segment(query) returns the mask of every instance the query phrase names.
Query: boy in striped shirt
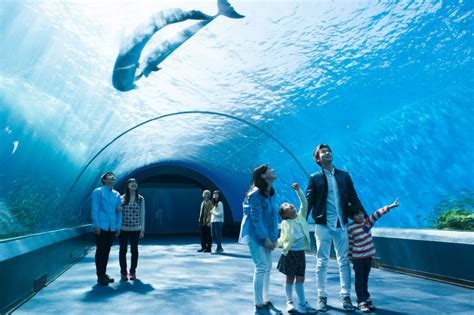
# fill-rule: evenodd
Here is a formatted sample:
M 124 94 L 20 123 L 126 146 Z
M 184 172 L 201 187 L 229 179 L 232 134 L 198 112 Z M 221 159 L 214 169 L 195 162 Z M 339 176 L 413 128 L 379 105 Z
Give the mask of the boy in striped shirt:
M 353 267 L 355 274 L 355 288 L 357 299 L 359 309 L 363 312 L 369 312 L 375 308 L 368 291 L 368 278 L 372 262 L 372 258 L 375 254 L 375 249 L 370 230 L 379 218 L 393 208 L 398 207 L 398 197 L 393 203 L 378 210 L 366 218 L 362 210 L 352 206 L 349 209 L 349 217 L 354 221 L 348 225 L 349 247 L 349 257 L 352 259 Z

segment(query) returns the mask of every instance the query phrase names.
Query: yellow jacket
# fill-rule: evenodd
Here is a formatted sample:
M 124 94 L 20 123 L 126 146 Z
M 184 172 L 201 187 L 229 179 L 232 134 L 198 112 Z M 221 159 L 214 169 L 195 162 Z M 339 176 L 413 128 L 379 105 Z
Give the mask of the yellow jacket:
M 297 190 L 297 195 L 300 202 L 300 208 L 295 219 L 287 219 L 282 221 L 281 226 L 281 232 L 280 237 L 277 241 L 278 247 L 283 249 L 283 255 L 287 255 L 294 241 L 293 236 L 293 229 L 296 224 L 300 224 L 303 230 L 305 237 L 305 248 L 307 251 L 310 247 L 310 239 L 308 225 L 306 221 L 307 209 L 308 207 L 306 199 L 301 189 Z

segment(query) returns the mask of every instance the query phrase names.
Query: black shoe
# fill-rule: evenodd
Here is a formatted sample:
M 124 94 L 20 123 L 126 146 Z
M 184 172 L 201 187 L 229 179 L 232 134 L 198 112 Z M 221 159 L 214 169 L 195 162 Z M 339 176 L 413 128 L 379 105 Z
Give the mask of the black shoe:
M 256 306 L 255 305 L 255 310 L 254 314 L 257 315 L 271 315 L 269 310 L 265 305 L 260 307 Z
M 267 301 L 268 302 L 264 303 L 265 307 L 269 311 L 274 313 L 275 314 L 283 314 L 281 310 L 275 307 L 272 303 L 273 302 Z
M 328 311 L 327 304 L 327 297 L 319 297 L 318 300 L 317 307 L 320 312 L 326 312 Z
M 114 278 L 110 278 L 106 273 L 105 278 L 107 279 L 108 283 L 114 283 L 115 279 L 114 281 Z
M 343 309 L 348 312 L 353 312 L 357 309 L 356 308 L 352 303 L 350 297 L 351 296 L 347 296 L 343 297 Z
M 211 252 L 211 249 L 206 249 L 202 252 L 209 253 Z
M 198 250 L 196 251 L 198 252 L 204 252 L 205 250 L 206 249 L 202 248 Z
M 100 286 L 108 286 L 109 284 L 109 283 L 108 279 L 104 276 L 100 277 L 98 277 L 97 282 Z

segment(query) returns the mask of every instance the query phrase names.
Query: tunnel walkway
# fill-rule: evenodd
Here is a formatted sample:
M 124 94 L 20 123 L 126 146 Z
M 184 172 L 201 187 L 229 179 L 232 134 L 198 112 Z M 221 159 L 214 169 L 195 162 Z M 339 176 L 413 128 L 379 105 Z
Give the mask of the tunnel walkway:
M 119 282 L 118 244 L 112 248 L 107 273 L 117 281 L 106 288 L 96 285 L 94 258 L 94 250 L 19 308 L 12 314 L 83 314 L 87 313 L 108 314 L 253 314 L 252 281 L 253 264 L 247 247 L 228 239 L 224 246 L 226 252 L 223 256 L 195 252 L 200 248 L 198 239 L 193 237 L 152 237 L 144 239 L 139 248 L 140 256 L 137 271 L 138 279 L 134 282 Z M 377 269 L 372 269 L 369 287 L 374 302 L 378 308 L 374 314 L 473 314 L 473 291 L 469 289 Z M 339 282 L 336 262 L 331 259 L 328 271 L 328 302 L 330 308 L 327 314 L 344 313 L 338 296 Z M 279 307 L 285 310 L 285 302 L 283 286 L 284 277 L 275 269 L 281 250 L 276 250 L 273 255 L 273 266 L 270 290 L 271 300 Z M 307 282 L 305 286 L 306 296 L 311 305 L 316 306 L 315 265 L 315 256 L 307 254 Z M 355 294 L 352 290 L 352 299 L 355 304 Z

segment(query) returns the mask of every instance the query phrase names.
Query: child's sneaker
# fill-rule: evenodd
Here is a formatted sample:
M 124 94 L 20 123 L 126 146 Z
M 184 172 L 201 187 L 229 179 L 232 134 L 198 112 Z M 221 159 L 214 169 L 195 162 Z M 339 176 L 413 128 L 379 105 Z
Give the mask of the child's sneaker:
M 351 296 L 344 296 L 343 299 L 343 309 L 349 312 L 352 312 L 356 310 L 356 308 L 352 303 L 350 297 Z
M 326 312 L 328 310 L 327 305 L 327 297 L 319 297 L 318 302 L 318 310 L 322 312 Z
M 296 313 L 297 311 L 292 301 L 288 301 L 287 304 L 287 312 L 290 313 Z
M 359 310 L 365 313 L 370 313 L 371 310 L 369 308 L 366 302 L 362 302 L 358 304 L 358 306 Z
M 127 281 L 129 280 L 128 275 L 126 272 L 125 273 L 121 273 L 121 281 Z
M 298 303 L 298 312 L 303 314 L 312 313 L 317 313 L 317 310 L 311 306 L 308 302 L 304 302 L 306 303 L 302 305 L 303 304 Z
M 366 301 L 366 303 L 369 309 L 372 311 L 376 309 L 375 305 L 374 305 L 372 300 L 369 297 Z

